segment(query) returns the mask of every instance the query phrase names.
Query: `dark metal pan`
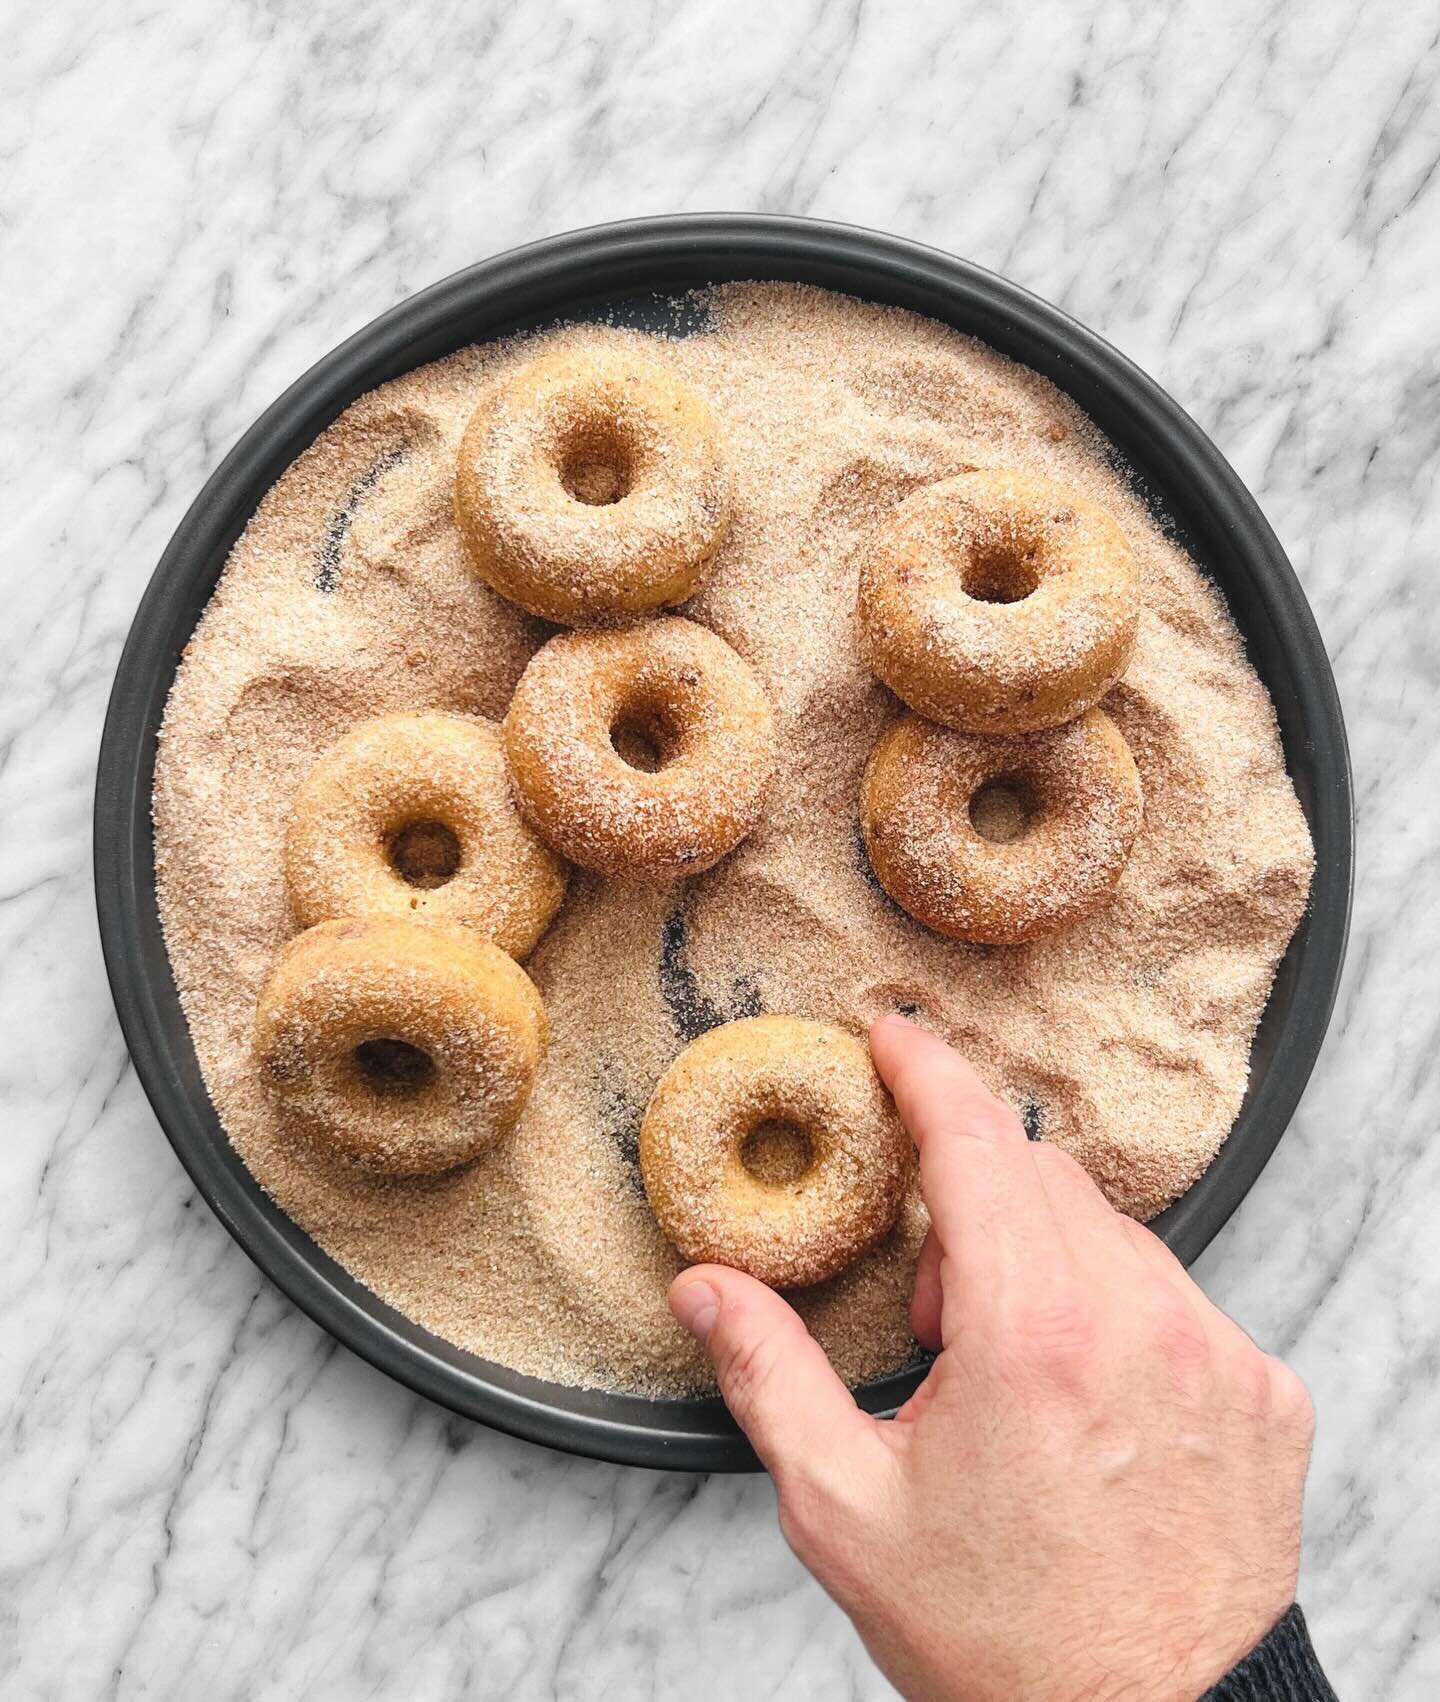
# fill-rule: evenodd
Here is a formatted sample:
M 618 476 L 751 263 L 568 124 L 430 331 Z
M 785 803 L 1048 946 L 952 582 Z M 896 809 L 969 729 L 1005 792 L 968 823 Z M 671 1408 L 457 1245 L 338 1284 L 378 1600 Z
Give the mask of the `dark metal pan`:
M 604 317 L 676 333 L 675 295 L 719 280 L 780 279 L 810 283 L 933 316 L 1035 369 L 1073 397 L 1121 451 L 1144 495 L 1222 592 L 1277 709 L 1288 767 L 1313 835 L 1318 860 L 1311 904 L 1282 963 L 1253 1047 L 1249 1088 L 1230 1137 L 1208 1172 L 1153 1225 L 1182 1259 L 1192 1260 L 1223 1225 L 1256 1179 L 1288 1123 L 1316 1059 L 1336 995 L 1348 925 L 1352 875 L 1352 802 L 1345 732 L 1333 677 L 1312 615 L 1289 563 L 1252 497 L 1198 426 L 1141 371 L 1092 333 L 1020 288 L 953 257 L 873 232 L 794 219 L 744 214 L 647 219 L 563 235 L 479 264 L 428 289 L 381 316 L 308 371 L 245 434 L 195 500 L 149 582 L 120 660 L 100 749 L 95 813 L 95 870 L 100 927 L 113 995 L 137 1073 L 180 1160 L 230 1233 L 290 1298 L 349 1348 L 412 1388 L 468 1417 L 554 1447 L 631 1464 L 690 1469 L 749 1469 L 755 1459 L 717 1398 L 659 1400 L 567 1388 L 523 1376 L 453 1347 L 388 1307 L 336 1264 L 262 1193 L 228 1142 L 206 1092 L 174 985 L 156 911 L 150 802 L 157 732 L 176 665 L 238 536 L 269 487 L 348 404 L 376 385 L 469 344 L 559 320 Z M 909 1395 L 922 1373 L 912 1370 L 875 1381 L 858 1392 L 868 1410 L 890 1412 Z

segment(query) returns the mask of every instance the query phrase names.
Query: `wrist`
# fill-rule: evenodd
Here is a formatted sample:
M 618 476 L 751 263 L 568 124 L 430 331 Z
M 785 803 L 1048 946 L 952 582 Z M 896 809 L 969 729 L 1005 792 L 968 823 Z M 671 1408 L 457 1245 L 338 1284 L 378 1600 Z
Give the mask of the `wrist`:
M 1335 1695 L 1318 1662 L 1301 1609 L 1297 1602 L 1280 1618 L 1258 1645 L 1203 1697 L 1200 1702 L 1336 1702 Z

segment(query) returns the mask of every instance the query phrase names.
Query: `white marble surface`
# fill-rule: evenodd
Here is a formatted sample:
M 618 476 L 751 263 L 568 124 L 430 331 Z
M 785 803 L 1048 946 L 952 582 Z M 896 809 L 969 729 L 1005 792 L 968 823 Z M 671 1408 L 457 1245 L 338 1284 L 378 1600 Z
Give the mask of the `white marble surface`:
M 94 752 L 116 654 L 147 576 L 189 500 L 244 426 L 313 359 L 394 301 L 475 258 L 574 225 L 647 212 L 725 208 L 804 212 L 887 228 L 964 254 L 1054 299 L 1138 359 L 1201 420 L 1259 495 L 1311 594 L 1342 684 L 1358 775 L 1360 878 L 1348 976 L 1325 1055 L 1299 1117 L 1259 1186 L 1198 1269 L 1209 1291 L 1306 1375 L 1320 1411 L 1302 1598 L 1345 1698 L 1422 1698 L 1439 1693 L 1440 1167 L 1436 952 L 1440 945 L 1440 626 L 1434 613 L 1440 446 L 1440 75 L 1434 6 L 1270 3 L 938 3 L 586 5 L 56 1 L 40 9 L 12 1 L 0 65 L 0 440 L 3 444 L 0 767 L 0 1694 L 7 1698 L 865 1697 L 887 1694 L 848 1627 L 782 1549 L 765 1481 L 669 1477 L 572 1461 L 451 1420 L 342 1353 L 262 1281 L 186 1184 L 128 1066 L 102 975 L 92 911 L 88 826 Z

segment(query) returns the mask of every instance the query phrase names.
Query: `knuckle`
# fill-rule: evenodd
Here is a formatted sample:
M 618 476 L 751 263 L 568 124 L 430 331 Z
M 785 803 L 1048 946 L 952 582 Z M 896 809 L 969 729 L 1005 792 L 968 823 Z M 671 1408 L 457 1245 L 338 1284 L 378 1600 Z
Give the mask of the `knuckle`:
M 954 1137 L 985 1146 L 1002 1146 L 1025 1140 L 1023 1127 L 1014 1112 L 1000 1101 L 992 1099 L 972 1099 L 954 1109 L 949 1124 L 949 1131 Z
M 716 1355 L 716 1373 L 727 1404 L 742 1426 L 763 1400 L 776 1372 L 778 1361 L 777 1345 L 770 1335 L 755 1335 L 719 1349 Z
M 1090 1186 L 1094 1185 L 1086 1171 L 1069 1153 L 1047 1141 L 1034 1142 L 1033 1158 L 1043 1171 L 1072 1184 L 1083 1182 Z
M 1308 1390 L 1298 1375 L 1280 1360 L 1271 1359 L 1269 1363 L 1274 1407 L 1277 1413 L 1307 1443 L 1313 1437 L 1315 1425 L 1315 1410 Z
M 1091 1299 L 1077 1283 L 1053 1288 L 1046 1295 L 1025 1305 L 1013 1319 L 1013 1336 L 1016 1349 L 1023 1360 L 1058 1381 L 1071 1384 L 1082 1378 L 1094 1355 L 1097 1342 L 1097 1320 Z
M 1225 1355 L 1224 1380 L 1231 1392 L 1235 1407 L 1246 1413 L 1258 1416 L 1268 1416 L 1272 1409 L 1275 1394 L 1269 1358 L 1246 1337 Z
M 1152 1327 L 1156 1348 L 1173 1373 L 1187 1375 L 1201 1370 L 1208 1364 L 1210 1356 L 1210 1341 L 1200 1317 L 1180 1296 L 1165 1291 L 1155 1302 L 1152 1318 Z

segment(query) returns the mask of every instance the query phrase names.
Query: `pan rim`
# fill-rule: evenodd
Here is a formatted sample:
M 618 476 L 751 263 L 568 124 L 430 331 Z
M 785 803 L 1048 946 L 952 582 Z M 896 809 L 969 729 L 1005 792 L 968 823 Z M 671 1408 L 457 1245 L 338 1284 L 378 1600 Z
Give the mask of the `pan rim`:
M 796 277 L 874 300 L 943 299 L 955 314 L 998 330 L 984 339 L 1076 395 L 1102 396 L 1129 427 L 1117 445 L 1136 461 L 1143 483 L 1204 513 L 1247 573 L 1258 613 L 1278 635 L 1287 702 L 1262 670 L 1286 736 L 1287 767 L 1304 767 L 1317 864 L 1310 905 L 1286 956 L 1293 982 L 1264 1069 L 1211 1169 L 1155 1223 L 1180 1258 L 1192 1261 L 1231 1216 L 1279 1142 L 1317 1059 L 1338 989 L 1348 931 L 1353 873 L 1353 803 L 1342 707 L 1319 632 L 1292 567 L 1248 490 L 1197 424 L 1152 380 L 1097 335 L 1018 286 L 936 249 L 861 228 L 767 214 L 700 214 L 641 219 L 570 232 L 478 262 L 389 309 L 312 366 L 243 435 L 203 487 L 171 539 L 142 597 L 118 664 L 100 747 L 94 813 L 94 866 L 100 937 L 117 1012 L 137 1073 L 165 1133 L 198 1190 L 251 1259 L 297 1305 L 344 1345 L 418 1393 L 497 1429 L 579 1454 L 622 1463 L 696 1470 L 753 1469 L 755 1457 L 716 1399 L 683 1403 L 610 1396 L 588 1404 L 621 1410 L 576 1410 L 580 1391 L 519 1377 L 419 1330 L 349 1277 L 267 1198 L 230 1147 L 204 1091 L 197 1102 L 193 1051 L 163 948 L 154 896 L 150 807 L 156 728 L 178 659 L 177 630 L 202 610 L 236 535 L 282 469 L 361 392 L 436 355 L 406 356 L 493 312 L 494 336 L 538 319 L 507 304 L 563 296 L 577 312 L 624 292 L 603 283 L 609 277 L 695 278 Z M 923 1374 L 923 1366 L 868 1385 L 861 1398 L 875 1411 L 893 1411 Z M 662 1410 L 685 1405 L 700 1426 L 662 1421 Z M 1227 592 L 1226 599 L 1249 644 L 1251 633 Z M 1115 442 L 1111 419 L 1096 420 Z

